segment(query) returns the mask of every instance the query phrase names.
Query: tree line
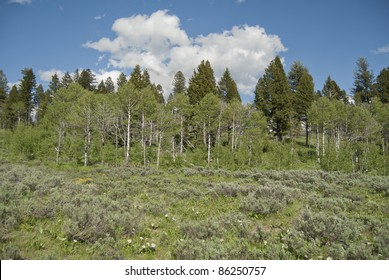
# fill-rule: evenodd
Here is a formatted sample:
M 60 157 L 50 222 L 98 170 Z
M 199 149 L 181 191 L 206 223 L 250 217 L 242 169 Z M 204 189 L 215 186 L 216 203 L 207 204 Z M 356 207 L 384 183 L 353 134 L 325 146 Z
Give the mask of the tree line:
M 61 79 L 55 73 L 46 91 L 42 85 L 36 85 L 36 79 L 32 69 L 23 69 L 21 82 L 8 90 L 5 74 L 0 70 L 0 118 L 7 150 L 10 154 L 52 162 L 61 163 L 128 165 L 154 165 L 158 166 L 206 165 L 214 167 L 234 169 L 260 167 L 272 169 L 297 168 L 303 166 L 341 171 L 386 174 L 387 170 L 389 130 L 389 68 L 384 68 L 376 78 L 364 58 L 358 59 L 354 75 L 353 102 L 329 75 L 322 90 L 315 92 L 313 79 L 306 67 L 299 62 L 293 62 L 289 73 L 285 73 L 280 57 L 276 57 L 268 66 L 256 86 L 254 103 L 243 105 L 236 84 L 228 68 L 219 81 L 216 81 L 210 61 L 202 61 L 194 71 L 187 85 L 185 75 L 179 70 L 172 81 L 173 91 L 165 101 L 162 87 L 151 82 L 148 72 L 137 65 L 129 77 L 122 73 L 115 83 L 110 77 L 97 84 L 91 69 L 77 70 L 71 75 L 67 72 Z

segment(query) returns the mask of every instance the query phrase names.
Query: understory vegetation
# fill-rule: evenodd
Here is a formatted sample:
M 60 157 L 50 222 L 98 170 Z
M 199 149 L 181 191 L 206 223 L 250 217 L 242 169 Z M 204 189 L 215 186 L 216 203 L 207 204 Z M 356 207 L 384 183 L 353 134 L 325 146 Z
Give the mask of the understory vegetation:
M 38 166 L 2 161 L 0 163 L 0 237 L 0 259 L 389 259 L 389 177 L 319 171 L 267 171 L 263 170 L 229 171 L 201 167 L 156 169 L 148 167 L 96 167 L 74 168 Z

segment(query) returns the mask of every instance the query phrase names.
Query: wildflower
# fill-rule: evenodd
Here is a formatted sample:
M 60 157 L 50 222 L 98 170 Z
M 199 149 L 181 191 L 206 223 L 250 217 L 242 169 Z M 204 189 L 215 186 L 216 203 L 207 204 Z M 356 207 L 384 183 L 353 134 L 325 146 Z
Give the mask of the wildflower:
M 140 237 L 141 242 L 144 238 L 142 237 Z
M 128 239 L 127 242 L 129 245 L 133 242 L 132 241 L 131 239 Z
M 176 218 L 173 217 L 172 220 L 174 222 L 178 221 L 176 219 Z
M 196 215 L 197 215 L 201 212 L 198 211 L 196 211 Z
M 143 251 L 146 247 L 145 245 L 142 245 L 142 246 Z
M 152 251 L 154 251 L 156 246 L 154 243 L 151 243 L 150 247 Z
M 169 217 L 168 214 L 165 214 L 165 218 L 168 218 Z
M 330 257 L 327 257 L 327 260 L 334 260 Z
M 265 246 L 268 244 L 268 243 L 265 239 L 263 242 Z
M 75 243 L 77 243 L 77 240 L 75 239 L 72 241 Z

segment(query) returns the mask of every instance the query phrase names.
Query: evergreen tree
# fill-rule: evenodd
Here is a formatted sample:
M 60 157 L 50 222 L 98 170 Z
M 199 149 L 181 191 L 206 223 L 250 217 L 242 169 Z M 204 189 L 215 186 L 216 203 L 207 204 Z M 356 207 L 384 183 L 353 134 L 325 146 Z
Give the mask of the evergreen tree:
M 228 68 L 227 67 L 219 83 L 218 84 L 218 89 L 219 95 L 225 102 L 230 103 L 234 100 L 241 102 L 241 100 L 237 87 L 236 83 L 231 76 L 230 72 Z
M 61 81 L 60 87 L 64 88 L 68 88 L 69 86 L 73 81 L 73 80 L 70 74 L 68 73 L 70 72 L 66 72 L 62 78 Z
M 151 83 L 150 76 L 147 70 L 148 69 L 145 69 L 142 74 L 141 77 L 141 88 L 151 87 L 149 86 L 153 85 Z
M 24 105 L 22 101 L 16 85 L 15 85 L 11 88 L 10 92 L 5 101 L 3 115 L 3 126 L 7 128 L 14 128 L 17 124 L 21 122 L 22 116 L 22 112 L 24 108 Z
M 310 107 L 315 98 L 313 78 L 309 73 L 307 68 L 303 66 L 300 62 L 294 62 L 291 67 L 288 77 L 289 84 L 292 94 L 293 108 L 297 118 L 300 122 L 304 122 L 306 131 L 306 144 L 308 147 L 309 128 L 307 116 Z
M 94 82 L 95 84 L 95 76 L 90 69 L 83 69 L 79 77 L 78 82 L 83 88 L 88 90 L 90 91 L 94 91 L 95 89 Z
M 389 103 L 389 67 L 382 69 L 380 73 L 377 77 L 375 86 L 377 91 L 378 96 L 380 99 L 382 103 Z
M 217 90 L 216 83 L 213 70 L 209 61 L 205 61 L 203 60 L 198 67 L 194 72 L 193 75 L 189 81 L 188 91 L 187 92 L 189 100 L 192 105 L 198 104 L 206 94 L 211 93 L 217 95 Z
M 104 82 L 102 79 L 97 88 L 97 93 L 104 94 L 106 94 L 108 92 Z
M 178 71 L 175 75 L 172 83 L 173 87 L 173 95 L 177 95 L 179 93 L 186 93 L 186 83 L 184 74 L 180 71 Z
M 37 99 L 35 94 L 36 84 L 36 79 L 32 69 L 30 68 L 26 68 L 22 70 L 22 73 L 23 77 L 20 84 L 19 94 L 24 107 L 24 111 L 22 115 L 22 120 L 28 123 L 30 123 L 32 119 L 31 118 L 31 113 L 33 108 L 36 104 L 37 103 Z
M 354 87 L 352 91 L 354 95 L 354 99 L 356 103 L 371 103 L 371 100 L 374 95 L 374 91 L 373 87 L 374 81 L 374 77 L 373 72 L 368 70 L 369 66 L 365 58 L 359 58 L 357 61 L 357 67 L 354 73 Z
M 129 81 L 130 83 L 134 85 L 137 90 L 143 89 L 144 85 L 141 69 L 139 65 L 136 65 L 133 71 L 130 76 Z
M 336 99 L 342 101 L 346 104 L 348 103 L 348 99 L 345 91 L 340 89 L 340 88 L 334 80 L 333 81 L 329 75 L 326 81 L 321 92 L 321 96 L 326 97 L 330 100 Z
M 76 69 L 73 75 L 73 80 L 75 83 L 79 83 L 80 76 L 79 69 Z
M 159 83 L 158 85 L 153 84 L 150 86 L 148 86 L 152 91 L 154 95 L 155 100 L 160 104 L 164 104 L 165 102 L 163 94 L 164 92 L 162 87 Z
M 111 77 L 108 77 L 105 82 L 105 85 L 107 93 L 114 93 L 115 91 L 115 87 L 113 81 Z
M 55 73 L 52 77 L 51 82 L 49 84 L 49 89 L 53 95 L 54 94 L 55 94 L 61 86 L 60 80 L 59 79 L 57 73 Z
M 290 128 L 290 123 L 292 104 L 291 96 L 286 75 L 283 66 L 279 57 L 277 56 L 269 65 L 265 70 L 264 76 L 260 78 L 257 84 L 255 92 L 255 99 L 254 101 L 258 109 L 260 109 L 266 117 L 268 121 L 268 125 L 277 137 L 279 141 L 281 141 L 285 132 Z
M 117 79 L 117 84 L 118 88 L 119 88 L 125 84 L 127 83 L 127 79 L 124 73 L 122 71 L 121 73 Z
M 6 77 L 2 70 L 0 68 L 0 113 L 2 112 L 4 107 L 7 96 L 8 90 L 8 86 L 7 84 L 8 82 Z
M 40 120 L 41 115 L 40 113 L 40 109 L 42 101 L 44 98 L 45 93 L 42 85 L 40 84 L 39 84 L 36 89 L 37 105 L 36 107 L 37 111 L 36 110 L 35 118 L 36 122 L 39 122 Z

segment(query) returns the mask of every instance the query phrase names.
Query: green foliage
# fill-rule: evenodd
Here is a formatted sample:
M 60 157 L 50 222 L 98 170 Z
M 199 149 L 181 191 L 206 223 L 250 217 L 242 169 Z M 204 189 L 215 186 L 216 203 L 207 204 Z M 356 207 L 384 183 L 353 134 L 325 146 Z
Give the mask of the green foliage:
M 196 72 L 195 70 L 192 77 L 190 78 L 188 87 L 187 94 L 189 98 L 190 104 L 195 105 L 199 103 L 203 98 L 208 93 L 216 95 L 217 93 L 216 81 L 215 79 L 213 70 L 209 61 L 202 60 L 198 67 Z
M 260 171 L 256 170 L 231 172 L 204 168 L 187 168 L 162 171 L 148 167 L 98 168 L 71 168 L 67 170 L 62 166 L 52 169 L 46 167 L 18 165 L 0 162 L 0 258 L 5 259 L 253 259 L 387 259 L 389 255 L 387 247 L 389 233 L 387 212 L 388 192 L 388 178 L 384 177 L 317 171 Z
M 258 81 L 255 92 L 255 98 L 254 102 L 258 109 L 261 110 L 268 120 L 268 125 L 280 141 L 283 137 L 283 136 L 290 127 L 290 121 L 292 110 L 292 100 L 285 72 L 280 58 L 277 56 L 269 65 L 265 70 L 265 74 Z

